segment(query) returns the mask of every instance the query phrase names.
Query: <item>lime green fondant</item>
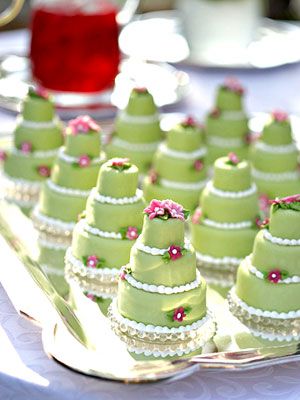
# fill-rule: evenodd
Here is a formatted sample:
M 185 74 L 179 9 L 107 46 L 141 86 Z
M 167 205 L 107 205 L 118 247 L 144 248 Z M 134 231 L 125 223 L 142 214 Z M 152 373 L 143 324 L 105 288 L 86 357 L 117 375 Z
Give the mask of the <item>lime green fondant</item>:
M 128 240 L 105 238 L 91 234 L 83 230 L 78 226 L 76 226 L 73 233 L 72 248 L 72 252 L 75 257 L 83 261 L 83 257 L 94 255 L 104 260 L 104 267 L 111 268 L 120 268 L 129 262 L 130 251 L 135 241 Z
M 216 188 L 226 191 L 231 191 L 235 192 L 249 189 L 251 185 L 251 175 L 250 164 L 246 161 L 241 161 L 236 165 L 232 165 L 228 163 L 228 157 L 223 157 L 216 160 L 214 164 L 214 170 L 213 183 Z
M 39 166 L 46 166 L 51 167 L 54 160 L 54 157 L 33 158 L 29 156 L 16 154 L 9 154 L 4 164 L 4 172 L 9 176 L 16 178 L 24 179 L 30 181 L 43 181 L 45 178 L 39 174 L 38 169 Z
M 267 280 L 258 278 L 249 271 L 244 261 L 240 266 L 237 273 L 236 293 L 240 299 L 250 306 L 259 309 L 280 312 L 286 312 L 300 310 L 300 295 L 299 284 L 294 283 L 286 284 L 278 284 L 270 282 Z
M 76 222 L 78 218 L 79 214 L 81 214 L 85 207 L 86 203 L 86 197 L 72 196 L 63 194 L 55 192 L 51 189 L 45 184 L 42 189 L 40 196 L 39 203 L 39 211 L 47 216 L 67 222 Z
M 243 106 L 243 96 L 240 94 L 233 91 L 229 90 L 222 86 L 218 89 L 216 100 L 216 105 L 219 109 L 224 111 L 231 110 L 237 111 L 242 110 Z
M 202 191 L 196 190 L 172 189 L 164 187 L 159 184 L 152 184 L 147 176 L 143 182 L 143 189 L 145 198 L 148 203 L 153 199 L 157 199 L 162 200 L 169 198 L 174 201 L 182 205 L 186 209 L 191 211 L 195 209 L 199 202 L 199 196 Z
M 195 250 L 203 254 L 218 258 L 228 257 L 243 258 L 251 253 L 255 236 L 257 232 L 257 228 L 236 229 L 230 230 L 213 228 L 200 223 L 201 224 L 191 224 L 192 242 Z
M 228 198 L 220 197 L 212 193 L 207 186 L 203 191 L 201 197 L 201 201 L 203 216 L 214 221 L 221 222 L 232 222 L 251 221 L 255 222 L 255 217 L 259 214 L 258 201 L 257 194 L 255 193 L 249 196 L 240 198 Z
M 221 116 L 217 118 L 212 116 L 208 115 L 206 121 L 206 131 L 208 136 L 218 136 L 222 138 L 239 138 L 243 139 L 249 131 L 248 125 L 248 121 L 246 117 L 239 119 L 228 119 L 222 118 L 222 113 Z
M 136 190 L 138 183 L 138 168 L 133 164 L 131 164 L 130 168 L 121 171 L 117 169 L 112 167 L 112 159 L 103 164 L 100 170 L 97 182 L 97 189 L 100 194 L 117 198 L 130 197 L 134 196 L 136 194 Z M 131 160 L 128 162 L 131 163 Z
M 196 258 L 194 250 L 189 250 L 180 258 L 176 260 L 171 260 L 166 263 L 160 255 L 154 256 L 137 249 L 133 248 L 131 252 L 130 261 L 129 265 L 132 271 L 132 276 L 137 280 L 141 282 L 146 282 L 149 284 L 169 286 L 171 287 L 180 286 L 192 282 L 196 279 L 196 271 L 195 267 L 196 263 Z
M 293 151 L 289 153 L 278 154 L 274 155 L 273 153 L 269 153 L 262 150 L 258 148 L 253 147 L 249 153 L 249 157 L 256 169 L 263 172 L 274 173 L 289 172 L 297 169 L 298 159 L 298 151 Z M 273 161 L 276 160 L 276 162 Z
M 67 132 L 65 139 L 65 153 L 71 156 L 78 157 L 82 155 L 87 155 L 93 158 L 99 157 L 101 145 L 101 140 L 99 132 L 91 131 L 85 133 L 80 133 L 74 134 Z
M 290 276 L 299 275 L 300 267 L 300 247 L 296 246 L 280 246 L 271 242 L 264 238 L 263 231 L 262 231 L 257 234 L 255 239 L 251 261 L 254 266 L 259 270 L 263 272 L 269 272 L 270 270 L 277 269 L 286 271 Z
M 151 115 L 155 114 L 157 110 L 153 97 L 149 92 L 139 93 L 134 90 L 130 93 L 130 97 L 126 108 L 126 112 L 130 115 L 134 116 Z
M 14 144 L 16 148 L 20 148 L 21 144 L 24 142 L 30 142 L 32 145 L 32 151 L 42 151 L 51 150 L 59 147 L 63 144 L 62 127 L 60 123 L 57 123 L 55 127 L 49 128 L 44 128 L 34 129 L 27 127 L 18 124 L 14 132 Z
M 86 212 L 86 218 L 89 225 L 98 227 L 101 231 L 120 232 L 121 228 L 132 226 L 141 229 L 143 222 L 143 212 L 145 204 L 142 198 L 138 203 L 131 204 L 117 205 L 98 202 L 93 196 L 90 196 L 87 201 Z
M 292 142 L 292 135 L 290 123 L 289 121 L 285 121 L 279 122 L 271 120 L 264 127 L 261 139 L 264 142 L 271 145 L 284 145 L 288 144 Z
M 172 245 L 183 246 L 184 242 L 184 222 L 178 219 L 173 219 L 164 220 L 157 218 L 150 220 L 148 215 L 144 215 L 144 219 L 143 232 L 140 238 L 143 244 L 148 246 L 162 249 L 167 248 Z
M 271 234 L 278 237 L 290 239 L 300 239 L 300 212 L 293 210 L 287 210 L 279 209 L 275 211 L 273 208 L 271 215 L 271 221 L 269 229 Z M 300 250 L 299 253 L 300 256 Z
M 226 147 L 226 148 L 218 146 L 208 144 L 207 147 L 208 151 L 207 162 L 208 164 L 212 164 L 215 160 L 221 157 L 225 156 L 230 152 L 234 152 L 239 158 L 240 159 L 247 159 L 248 157 L 248 147 L 246 144 L 240 147 Z
M 88 190 L 95 186 L 95 182 L 96 183 L 100 165 L 100 163 L 95 164 L 91 164 L 86 167 L 80 167 L 76 162 L 73 164 L 65 161 L 59 158 L 54 165 L 52 169 L 51 176 L 51 180 L 56 184 L 63 187 L 70 188 L 74 188 L 82 190 Z
M 202 318 L 206 313 L 206 285 L 203 278 L 201 284 L 198 288 L 186 292 L 175 294 L 166 295 L 155 293 L 146 292 L 135 288 L 128 284 L 127 281 L 119 280 L 118 299 L 118 308 L 121 315 L 129 319 L 147 324 L 171 327 L 177 327 L 190 324 Z M 172 318 L 168 317 L 168 313 L 172 312 L 177 308 L 186 306 L 191 307 L 183 322 L 173 321 Z
M 149 123 L 135 123 L 124 121 L 120 118 L 116 120 L 115 131 L 116 129 L 116 135 L 121 139 L 131 143 L 143 143 L 147 144 L 153 142 L 160 141 L 162 138 L 162 132 L 160 128 L 160 121 Z
M 168 132 L 166 139 L 167 144 L 168 148 L 179 151 L 183 151 L 188 152 L 194 151 L 200 148 L 203 144 L 203 133 L 201 129 L 195 126 L 186 126 L 183 124 L 178 124 L 172 129 Z
M 55 113 L 54 106 L 53 102 L 51 100 L 47 100 L 42 98 L 34 98 L 27 96 L 24 101 L 22 106 L 22 110 L 23 118 L 30 121 L 41 122 L 51 121 L 53 118 Z
M 266 195 L 270 198 L 273 199 L 277 197 L 282 197 L 286 196 L 293 195 L 300 192 L 300 179 L 294 180 L 272 181 L 254 178 L 255 182 L 257 186 L 258 192 Z
M 105 150 L 108 158 L 121 157 L 126 157 L 130 159 L 130 161 L 138 167 L 140 173 L 146 173 L 151 166 L 153 158 L 155 151 L 144 151 L 142 152 L 134 150 L 130 150 L 122 148 L 117 146 L 111 143 L 106 146 Z

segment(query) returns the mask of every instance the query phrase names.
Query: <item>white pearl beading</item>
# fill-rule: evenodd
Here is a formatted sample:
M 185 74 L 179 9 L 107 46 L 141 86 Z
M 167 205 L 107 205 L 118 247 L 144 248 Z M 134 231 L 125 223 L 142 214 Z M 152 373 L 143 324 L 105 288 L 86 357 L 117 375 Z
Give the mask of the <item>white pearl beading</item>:
M 61 269 L 55 268 L 45 264 L 42 264 L 41 267 L 43 271 L 46 275 L 53 275 L 61 277 L 64 277 L 64 269 Z
M 77 225 L 79 229 L 81 229 L 93 235 L 98 236 L 103 238 L 114 239 L 118 240 L 122 239 L 122 237 L 121 233 L 113 232 L 103 231 L 95 227 L 90 226 L 85 219 L 80 220 Z
M 80 157 L 77 157 L 71 156 L 65 153 L 65 149 L 61 148 L 60 148 L 58 152 L 58 158 L 69 164 L 78 163 L 80 159 Z M 91 165 L 96 165 L 105 160 L 105 156 L 103 152 L 100 156 L 101 157 L 93 158 L 91 160 Z
M 52 190 L 57 193 L 62 194 L 68 196 L 72 196 L 85 198 L 89 196 L 90 192 L 90 190 L 83 190 L 71 188 L 67 188 L 56 184 L 50 179 L 49 178 L 46 182 L 47 186 Z
M 221 111 L 221 118 L 227 120 L 238 120 L 246 118 L 246 115 L 244 111 L 239 111 L 229 110 L 227 111 Z
M 241 138 L 224 138 L 220 136 L 213 136 L 209 135 L 207 138 L 207 143 L 211 145 L 213 145 L 217 147 L 231 148 L 234 147 L 241 147 L 245 145 L 245 141 Z
M 82 261 L 75 257 L 72 253 L 71 247 L 69 247 L 66 252 L 65 259 L 66 263 L 67 263 L 71 266 L 73 273 L 78 274 L 82 277 L 85 277 L 89 279 L 92 279 L 105 276 L 106 280 L 108 279 L 111 281 L 117 282 L 119 275 L 120 269 L 114 268 L 94 268 L 84 265 Z
M 29 181 L 24 179 L 11 177 L 7 175 L 1 170 L 0 176 L 2 191 L 4 197 L 7 201 L 12 202 L 19 205 L 20 207 L 31 208 L 37 203 L 42 183 L 43 182 L 37 181 Z
M 219 189 L 214 186 L 212 181 L 207 184 L 207 186 L 208 190 L 213 194 L 219 197 L 227 198 L 238 199 L 250 196 L 258 192 L 255 184 L 253 183 L 250 188 L 243 191 L 226 191 Z
M 253 222 L 251 221 L 243 221 L 235 223 L 223 222 L 223 223 L 212 220 L 205 218 L 201 221 L 204 225 L 211 227 L 219 229 L 231 230 L 235 230 L 251 228 L 253 226 Z
M 272 236 L 272 234 L 266 229 L 264 229 L 263 232 L 264 238 L 273 243 L 274 244 L 276 244 L 286 246 L 300 246 L 300 239 L 289 239 Z
M 158 285 L 143 283 L 136 280 L 132 275 L 128 274 L 124 275 L 125 280 L 133 287 L 147 292 L 154 293 L 169 295 L 186 292 L 195 289 L 201 285 L 201 276 L 199 271 L 197 271 L 195 280 L 187 284 L 179 286 L 174 287 L 170 287 L 162 285 L 156 286 Z M 123 269 L 127 267 L 125 266 Z
M 5 184 L 14 186 L 17 188 L 22 189 L 25 191 L 29 191 L 38 192 L 42 186 L 42 182 L 40 181 L 30 181 L 25 179 L 12 177 L 6 174 L 2 171 L 1 173 L 1 177 L 4 181 L 5 179 Z
M 168 252 L 170 248 L 162 249 L 152 247 L 144 245 L 140 240 L 137 240 L 133 247 L 137 248 L 136 249 L 148 254 L 155 256 L 162 256 L 167 252 Z M 186 240 L 185 239 L 184 249 L 186 250 L 190 250 L 190 243 Z
M 11 151 L 12 154 L 22 157 L 35 158 L 49 158 L 54 157 L 57 155 L 58 151 L 58 149 L 47 150 L 43 151 L 34 151 L 26 153 L 26 152 L 21 151 L 21 150 L 14 147 Z
M 139 189 L 136 190 L 136 192 L 135 196 L 131 197 L 115 198 L 108 196 L 101 195 L 97 190 L 95 187 L 93 190 L 92 188 L 91 196 L 98 202 L 104 204 L 123 205 L 130 204 L 134 204 L 140 201 L 143 197 L 143 191 Z
M 51 121 L 38 121 L 24 120 L 22 116 L 18 116 L 17 121 L 17 125 L 21 126 L 25 128 L 34 129 L 44 129 L 56 127 L 59 123 L 60 125 L 60 121 L 58 117 L 54 117 Z
M 256 337 L 259 337 L 266 340 L 272 341 L 276 341 L 283 342 L 288 341 L 286 342 L 296 341 L 300 340 L 300 334 L 296 335 L 287 335 L 273 334 L 260 331 L 252 329 L 253 328 L 248 328 L 251 333 Z
M 130 150 L 136 152 L 155 152 L 161 142 L 160 141 L 148 143 L 132 143 L 124 140 L 117 137 L 114 137 L 111 143 L 116 146 L 123 149 Z
M 254 178 L 269 181 L 279 182 L 286 181 L 291 181 L 300 179 L 300 175 L 298 171 L 285 172 L 279 173 L 273 173 L 263 172 L 254 168 L 252 168 L 252 175 Z
M 265 278 L 264 274 L 254 266 L 252 265 L 251 260 L 251 256 L 247 256 L 245 260 L 245 262 L 247 266 L 249 271 L 259 279 L 264 280 Z M 279 284 L 283 284 L 300 283 L 300 276 L 295 275 L 284 279 L 282 281 L 281 279 L 276 282 Z
M 44 238 L 39 236 L 38 241 L 39 246 L 40 246 L 47 249 L 59 251 L 64 251 L 68 248 L 69 244 L 63 243 L 57 243 L 49 241 Z
M 127 111 L 122 111 L 118 114 L 118 118 L 120 121 L 132 124 L 150 124 L 155 123 L 160 121 L 159 113 L 155 113 L 151 115 L 131 115 L 126 112 Z
M 202 263 L 208 264 L 212 264 L 218 266 L 230 265 L 239 266 L 239 265 L 243 259 L 241 258 L 230 257 L 226 257 L 218 258 L 196 252 L 196 259 Z
M 40 212 L 38 206 L 36 206 L 33 211 L 32 214 L 33 221 L 37 220 L 41 224 L 53 227 L 56 227 L 54 228 L 63 232 L 67 231 L 69 232 L 73 231 L 73 230 L 75 226 L 75 222 L 65 222 L 61 220 L 47 216 Z
M 240 299 L 237 295 L 234 288 L 233 287 L 229 293 L 234 302 L 235 302 L 243 309 L 251 315 L 252 315 L 274 319 L 291 319 L 300 318 L 300 310 L 287 312 L 282 312 L 263 310 L 250 306 Z
M 204 180 L 196 182 L 178 182 L 172 181 L 162 178 L 159 179 L 159 184 L 164 187 L 172 189 L 191 190 L 200 190 L 205 187 L 206 183 L 207 185 L 207 180 Z
M 270 145 L 262 141 L 258 141 L 255 145 L 255 148 L 264 152 L 275 154 L 287 154 L 297 152 L 297 147 L 295 143 L 291 143 L 286 145 Z
M 174 158 L 187 160 L 191 160 L 200 158 L 204 157 L 207 153 L 207 149 L 203 147 L 198 149 L 194 151 L 187 152 L 174 150 L 169 148 L 165 143 L 162 143 L 159 147 L 159 151 L 163 154 Z

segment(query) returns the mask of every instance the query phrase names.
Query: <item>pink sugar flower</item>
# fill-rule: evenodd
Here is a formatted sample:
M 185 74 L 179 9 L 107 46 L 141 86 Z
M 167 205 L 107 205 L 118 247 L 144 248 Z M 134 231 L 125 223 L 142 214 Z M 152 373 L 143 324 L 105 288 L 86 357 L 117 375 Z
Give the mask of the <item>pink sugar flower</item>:
M 135 240 L 137 239 L 139 235 L 138 230 L 136 227 L 129 226 L 126 233 L 126 238 L 130 240 Z
M 6 160 L 7 158 L 7 154 L 4 150 L 0 150 L 0 161 L 2 162 Z
M 87 167 L 91 164 L 91 160 L 89 156 L 87 155 L 82 155 L 79 157 L 78 164 L 81 168 L 83 168 Z
M 199 172 L 204 168 L 204 164 L 202 160 L 198 159 L 199 160 L 195 160 L 194 164 L 192 165 L 194 165 L 194 169 Z
M 300 194 L 294 194 L 296 195 L 289 196 L 282 198 L 277 198 L 273 200 L 269 200 L 269 204 L 290 204 L 296 202 L 300 202 Z
M 281 110 L 274 110 L 272 113 L 272 118 L 277 122 L 284 122 L 288 120 L 288 114 L 285 112 Z
M 150 183 L 152 184 L 156 184 L 158 181 L 158 176 L 157 172 L 153 169 L 152 168 L 149 172 L 148 176 L 149 178 Z
M 269 224 L 269 218 L 265 218 L 264 220 L 259 219 L 261 218 L 256 218 L 255 222 L 257 227 L 260 229 L 266 228 Z
M 124 165 L 129 163 L 129 159 L 127 158 L 116 158 L 112 159 L 112 161 L 111 166 L 118 167 L 123 167 Z
M 44 88 L 40 86 L 35 89 L 35 93 L 39 96 L 47 100 L 49 99 L 49 95 L 48 91 Z
M 149 215 L 149 219 L 151 220 L 158 216 L 162 216 L 165 215 L 166 211 L 165 209 L 165 205 L 164 201 L 154 200 L 156 199 L 152 200 L 148 207 L 144 209 L 144 212 Z
M 230 152 L 228 155 L 228 158 L 230 162 L 234 165 L 240 164 L 239 163 L 240 161 L 238 157 L 234 152 Z
M 122 267 L 120 271 L 119 276 L 121 280 L 126 280 L 127 270 L 126 272 L 126 267 Z
M 89 267 L 94 268 L 96 268 L 98 264 L 99 260 L 96 255 L 90 255 L 92 256 L 88 256 L 86 265 Z
M 235 78 L 233 77 L 229 77 L 225 80 L 224 87 L 227 89 L 240 95 L 243 95 L 244 93 L 244 89 L 240 82 Z
M 172 218 L 180 219 L 180 220 L 184 221 L 185 219 L 184 210 L 182 206 L 177 203 L 176 203 L 171 200 L 166 200 L 163 202 L 163 206 L 170 216 Z
M 263 194 L 259 196 L 259 206 L 260 210 L 264 212 L 264 213 L 268 213 L 269 209 L 269 199 L 267 195 L 265 194 Z
M 79 133 L 88 133 L 89 131 L 93 131 L 97 132 L 100 131 L 100 127 L 90 116 L 86 115 L 82 116 L 80 116 L 70 121 L 68 125 L 67 129 L 71 131 L 72 134 L 76 135 Z
M 37 170 L 40 176 L 45 177 L 50 177 L 51 171 L 50 167 L 49 167 L 45 165 L 42 165 L 38 166 Z
M 173 315 L 173 320 L 178 322 L 182 322 L 185 317 L 186 317 L 185 310 L 183 307 L 178 307 L 180 308 L 175 309 Z
M 31 153 L 32 149 L 32 145 L 31 142 L 27 141 L 25 141 L 21 143 L 20 148 L 21 152 L 25 154 Z
M 192 217 L 192 223 L 195 224 L 199 224 L 200 220 L 202 216 L 202 210 L 199 208 L 197 208 L 194 213 Z
M 91 293 L 87 293 L 86 296 L 88 298 L 92 301 L 95 301 L 95 297 L 97 297 Z
M 219 108 L 215 108 L 210 112 L 210 116 L 213 118 L 219 118 L 221 114 L 221 112 Z
M 174 261 L 182 257 L 182 250 L 180 246 L 171 245 L 168 251 L 169 255 L 170 255 L 170 259 Z
M 138 86 L 134 88 L 133 91 L 139 94 L 143 94 L 148 93 L 148 91 L 146 87 L 141 87 L 143 86 L 139 87 Z
M 274 283 L 278 283 L 282 278 L 282 274 L 280 270 L 279 269 L 275 269 L 270 271 L 269 271 L 267 275 L 267 278 L 270 282 Z
M 192 127 L 196 126 L 196 122 L 194 118 L 192 116 L 188 116 L 183 122 L 182 124 L 187 127 Z

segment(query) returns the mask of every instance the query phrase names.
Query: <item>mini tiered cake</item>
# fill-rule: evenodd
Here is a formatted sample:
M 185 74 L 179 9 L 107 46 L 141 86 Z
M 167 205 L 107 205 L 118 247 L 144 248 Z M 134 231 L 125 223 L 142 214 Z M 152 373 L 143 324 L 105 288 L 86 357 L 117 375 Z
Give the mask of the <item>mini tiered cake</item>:
M 290 122 L 287 114 L 280 111 L 275 111 L 270 116 L 269 120 L 264 128 L 261 136 L 254 144 L 249 155 L 253 165 L 253 178 L 257 185 L 259 192 L 266 195 L 270 198 L 274 198 L 277 196 L 285 196 L 300 192 L 300 175 L 298 167 L 298 160 L 299 154 L 296 145 L 293 140 Z
M 222 292 L 226 291 L 234 284 L 236 269 L 243 258 L 251 253 L 254 240 L 260 221 L 258 217 L 259 211 L 256 187 L 251 181 L 250 164 L 246 161 L 240 161 L 234 153 L 230 153 L 227 157 L 222 157 L 214 162 L 214 176 L 212 181 L 208 183 L 201 196 L 201 207 L 196 210 L 192 218 L 191 230 L 192 238 L 192 243 L 196 251 L 198 266 L 209 284 Z
M 147 172 L 151 165 L 154 154 L 162 138 L 162 132 L 160 128 L 160 119 L 152 96 L 145 88 L 135 88 L 131 93 L 128 104 L 125 110 L 120 112 L 116 120 L 114 133 L 110 143 L 106 146 L 106 151 L 108 158 L 117 157 L 127 157 L 139 168 L 139 172 L 143 174 Z
M 138 179 L 138 170 L 136 166 L 130 163 L 128 159 L 111 159 L 101 167 L 96 188 L 92 190 L 87 202 L 85 218 L 80 220 L 74 230 L 72 244 L 66 254 L 66 276 L 69 283 L 73 282 L 83 290 L 86 295 L 98 302 L 103 303 L 103 299 L 111 299 L 117 293 L 117 284 L 120 268 L 129 261 L 130 251 L 141 230 L 143 221 L 142 213 L 144 206 L 142 191 L 137 189 Z
M 300 194 L 294 196 L 273 200 L 269 225 L 259 232 L 256 237 L 252 254 L 243 260 L 238 270 L 236 285 L 229 294 L 229 303 L 232 313 L 249 328 L 253 335 L 264 339 L 281 341 L 300 340 L 300 334 L 300 201 Z
M 184 239 L 186 213 L 180 205 L 169 200 L 159 201 L 154 199 L 145 210 L 144 223 L 142 233 L 131 250 L 130 263 L 121 269 L 117 299 L 113 300 L 109 310 L 109 316 L 113 329 L 128 346 L 128 351 L 138 358 L 176 357 L 201 352 L 201 350 L 214 334 L 214 324 L 206 306 L 206 283 L 197 270 L 195 252 Z
M 13 147 L 8 153 L 1 152 L 1 158 L 4 162 L 4 170 L 2 186 L 6 199 L 15 202 L 26 209 L 30 209 L 38 200 L 41 184 L 50 174 L 51 168 L 58 149 L 63 144 L 62 126 L 59 120 L 55 115 L 53 102 L 49 99 L 48 95 L 45 91 L 38 89 L 36 90 L 30 89 L 22 105 L 22 111 L 17 120 L 17 124 L 14 132 Z
M 149 176 L 145 178 L 143 187 L 146 200 L 149 201 L 154 198 L 161 199 L 169 198 L 180 203 L 186 208 L 190 210 L 195 209 L 198 204 L 200 193 L 206 183 L 207 171 L 205 160 L 206 153 L 206 149 L 203 145 L 203 133 L 201 129 L 192 118 L 188 118 L 181 123 L 177 125 L 168 133 L 166 142 L 161 144 L 154 158 L 153 169 L 149 172 Z
M 40 238 L 46 243 L 52 242 L 66 245 L 70 243 L 72 231 L 77 221 L 80 214 L 85 209 L 86 201 L 91 189 L 95 186 L 100 166 L 104 160 L 104 155 L 101 151 L 100 128 L 89 116 L 83 116 L 71 121 L 65 131 L 65 146 L 60 149 L 58 156 L 51 173 L 51 178 L 46 181 L 42 189 L 37 207 L 34 210 L 32 216 L 34 223 L 40 232 Z
M 208 160 L 211 164 L 218 158 L 224 156 L 230 151 L 235 152 L 240 158 L 244 159 L 248 157 L 248 140 L 249 136 L 248 129 L 248 120 L 243 108 L 243 101 L 244 89 L 238 81 L 232 78 L 228 78 L 218 89 L 215 107 L 208 115 L 206 119 L 206 126 L 208 153 Z

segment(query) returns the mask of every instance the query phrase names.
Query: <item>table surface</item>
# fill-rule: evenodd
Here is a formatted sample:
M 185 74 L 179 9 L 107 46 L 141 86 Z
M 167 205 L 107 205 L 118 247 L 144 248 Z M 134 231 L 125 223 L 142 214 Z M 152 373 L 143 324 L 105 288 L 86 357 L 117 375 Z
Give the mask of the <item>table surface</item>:
M 138 385 L 127 385 L 89 378 L 66 369 L 49 359 L 43 351 L 40 328 L 18 315 L 4 290 L 0 284 L 0 400 L 19 400 L 68 399 L 77 400 L 86 399 L 117 400 L 154 399 L 190 400 L 199 399 L 241 399 L 245 400 L 264 399 L 299 399 L 300 387 L 299 371 L 300 362 L 260 369 L 249 372 L 200 372 L 180 381 Z M 241 79 L 247 89 L 246 107 L 250 112 L 269 111 L 275 108 L 280 108 L 300 115 L 300 63 L 269 70 L 228 70 L 197 68 L 183 68 L 190 74 L 192 86 L 188 97 L 180 104 L 173 106 L 169 110 L 188 112 L 201 117 L 212 104 L 216 85 L 229 75 L 234 75 Z M 24 31 L 0 33 L 0 53 L 25 51 L 28 41 L 28 35 Z M 11 114 L 0 110 L 0 129 L 13 125 L 14 118 Z M 0 248 L 1 268 L 8 268 L 7 256 Z

